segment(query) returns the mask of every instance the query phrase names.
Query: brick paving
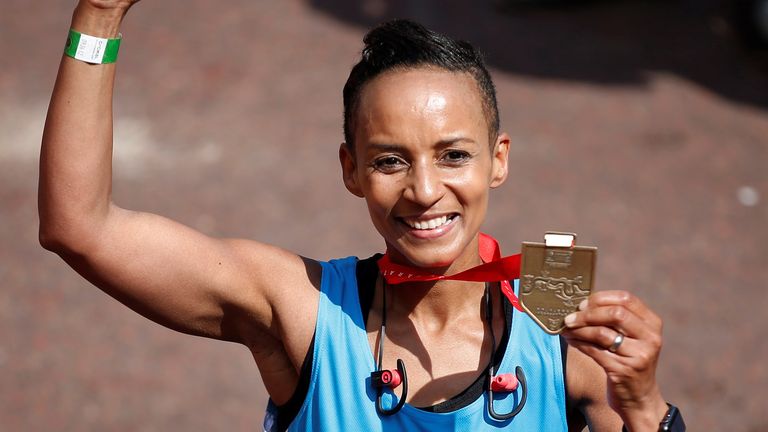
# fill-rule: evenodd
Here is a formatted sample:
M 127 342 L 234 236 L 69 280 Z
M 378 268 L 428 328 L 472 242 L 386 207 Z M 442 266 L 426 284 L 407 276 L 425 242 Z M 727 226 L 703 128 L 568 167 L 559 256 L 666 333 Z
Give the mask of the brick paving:
M 161 213 L 213 235 L 256 238 L 317 258 L 370 254 L 383 248 L 360 201 L 344 191 L 335 152 L 341 139 L 341 89 L 367 25 L 392 16 L 412 16 L 435 28 L 474 41 L 486 52 L 498 86 L 503 128 L 513 136 L 512 177 L 495 193 L 485 230 L 496 235 L 511 254 L 522 240 L 536 240 L 545 229 L 575 230 L 583 243 L 599 245 L 598 287 L 628 289 L 640 295 L 665 318 L 665 346 L 658 374 L 667 397 L 682 407 L 691 430 L 768 431 L 764 400 L 768 394 L 767 345 L 761 337 L 767 326 L 768 243 L 768 72 L 766 55 L 742 49 L 724 17 L 722 2 L 597 2 L 580 6 L 498 10 L 489 3 L 418 1 L 232 1 L 228 2 L 143 0 L 124 23 L 116 99 L 115 200 L 122 206 Z M 0 8 L 0 36 L 5 48 L 0 64 L 0 410 L 0 431 L 76 430 L 191 431 L 259 429 L 266 397 L 249 352 L 239 346 L 180 335 L 140 318 L 89 285 L 36 243 L 36 161 L 44 116 L 71 10 L 69 2 L 4 1 Z

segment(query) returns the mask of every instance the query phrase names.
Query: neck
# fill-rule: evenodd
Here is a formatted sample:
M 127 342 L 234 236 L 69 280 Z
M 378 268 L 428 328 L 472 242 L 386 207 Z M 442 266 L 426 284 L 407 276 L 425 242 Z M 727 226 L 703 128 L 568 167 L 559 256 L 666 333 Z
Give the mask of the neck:
M 445 281 L 396 285 L 387 287 L 388 308 L 394 316 L 408 316 L 411 320 L 428 322 L 432 325 L 442 326 L 450 321 L 465 316 L 477 316 L 482 310 L 478 307 L 484 294 L 485 284 L 481 282 Z
M 421 321 L 428 325 L 443 327 L 451 321 L 464 316 L 478 316 L 483 308 L 478 307 L 482 299 L 485 288 L 485 283 L 453 280 L 441 280 L 428 282 L 408 282 L 387 286 L 388 308 L 394 316 L 408 317 L 412 321 Z M 482 264 L 484 264 L 478 249 L 478 237 L 476 236 L 461 255 L 449 265 L 428 269 L 429 273 L 440 275 L 452 275 Z M 406 258 L 398 254 L 394 248 L 388 247 L 388 254 L 391 260 L 407 266 L 413 266 Z

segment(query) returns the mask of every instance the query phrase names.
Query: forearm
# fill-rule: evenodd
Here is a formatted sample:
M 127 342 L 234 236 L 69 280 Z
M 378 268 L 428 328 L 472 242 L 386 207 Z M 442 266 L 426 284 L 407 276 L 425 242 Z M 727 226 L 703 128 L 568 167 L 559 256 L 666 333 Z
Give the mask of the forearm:
M 92 231 L 104 220 L 109 211 L 111 186 L 112 134 L 112 102 L 115 73 L 115 64 L 92 65 L 63 55 L 51 100 L 42 140 L 39 191 L 40 233 L 42 244 L 52 245 L 66 238 L 81 238 L 83 227 L 89 226 Z M 124 12 L 102 10 L 79 5 L 74 12 L 71 27 L 79 32 L 100 37 L 116 37 Z

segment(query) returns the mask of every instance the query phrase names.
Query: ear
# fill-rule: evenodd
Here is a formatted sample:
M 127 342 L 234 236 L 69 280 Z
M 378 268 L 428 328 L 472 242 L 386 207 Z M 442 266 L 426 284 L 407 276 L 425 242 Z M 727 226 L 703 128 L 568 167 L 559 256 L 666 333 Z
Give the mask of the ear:
M 346 143 L 342 143 L 339 148 L 339 158 L 341 166 L 343 179 L 344 184 L 348 191 L 357 196 L 362 197 L 364 196 L 357 180 L 357 176 L 355 156 L 350 151 Z
M 492 174 L 490 186 L 492 188 L 500 187 L 505 181 L 508 175 L 508 159 L 510 143 L 510 137 L 505 133 L 501 133 L 495 141 L 492 157 Z

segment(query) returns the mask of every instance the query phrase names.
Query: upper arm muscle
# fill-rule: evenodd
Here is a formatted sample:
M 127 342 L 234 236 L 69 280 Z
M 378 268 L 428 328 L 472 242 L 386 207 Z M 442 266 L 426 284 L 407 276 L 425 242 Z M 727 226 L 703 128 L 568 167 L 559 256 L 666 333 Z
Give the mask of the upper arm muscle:
M 300 257 L 280 249 L 252 241 L 214 239 L 181 224 L 156 215 L 124 210 L 113 206 L 102 227 L 92 234 L 81 251 L 61 254 L 73 268 L 107 293 L 142 315 L 170 328 L 187 333 L 221 339 L 243 342 L 243 330 L 254 325 L 278 337 L 273 321 L 272 287 L 278 279 L 292 280 L 291 289 L 302 290 L 312 289 L 303 261 Z

